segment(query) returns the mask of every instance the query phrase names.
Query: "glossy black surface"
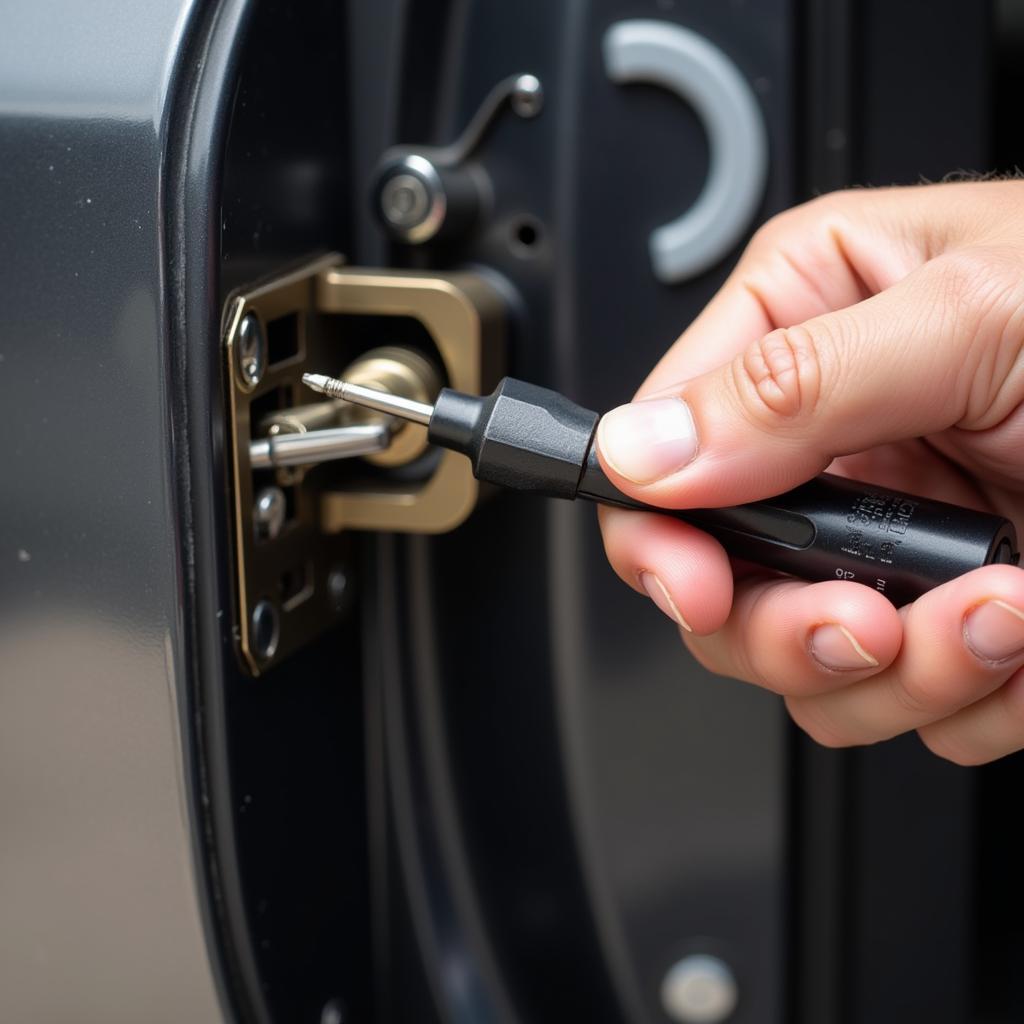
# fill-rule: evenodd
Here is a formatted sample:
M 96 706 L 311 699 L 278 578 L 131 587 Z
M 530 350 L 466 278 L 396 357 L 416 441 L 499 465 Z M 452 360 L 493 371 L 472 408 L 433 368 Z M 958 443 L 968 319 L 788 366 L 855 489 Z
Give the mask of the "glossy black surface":
M 241 671 L 234 632 L 233 558 L 224 454 L 224 399 L 221 384 L 221 311 L 230 290 L 319 250 L 346 247 L 350 186 L 343 69 L 347 44 L 344 12 L 334 4 L 237 3 L 211 6 L 196 45 L 194 71 L 182 96 L 172 164 L 173 197 L 168 228 L 181 256 L 175 263 L 175 391 L 182 487 L 191 503 L 192 550 L 189 611 L 199 712 L 195 722 L 206 794 L 204 834 L 213 877 L 209 897 L 228 964 L 240 1020 L 318 1021 L 332 1003 L 360 1020 L 370 1016 L 371 994 L 363 702 L 358 618 L 256 681 Z M 359 587 L 355 554 L 347 567 L 352 587 Z M 345 651 L 346 669 L 336 660 Z
M 216 1021 L 226 1012 L 219 951 L 206 894 L 206 860 L 201 841 L 201 793 L 190 724 L 195 713 L 183 609 L 187 538 L 173 442 L 176 426 L 168 370 L 172 355 L 164 174 L 177 93 L 197 12 L 193 3 L 165 0 L 140 5 L 42 3 L 5 5 L 0 32 L 0 452 L 0 904 L 0 1020 Z

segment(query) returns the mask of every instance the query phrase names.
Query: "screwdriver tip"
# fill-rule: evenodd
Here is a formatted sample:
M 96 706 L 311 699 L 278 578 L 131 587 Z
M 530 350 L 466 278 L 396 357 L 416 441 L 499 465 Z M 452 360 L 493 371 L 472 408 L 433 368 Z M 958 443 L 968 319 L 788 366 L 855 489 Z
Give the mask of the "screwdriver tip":
M 331 385 L 336 382 L 328 376 L 322 374 L 308 373 L 302 374 L 302 383 L 319 393 L 329 394 L 332 390 Z
M 425 425 L 429 424 L 433 411 L 433 406 L 395 395 L 380 389 L 355 384 L 325 375 L 313 373 L 303 373 L 302 382 L 313 390 L 336 399 L 341 399 L 392 416 Z

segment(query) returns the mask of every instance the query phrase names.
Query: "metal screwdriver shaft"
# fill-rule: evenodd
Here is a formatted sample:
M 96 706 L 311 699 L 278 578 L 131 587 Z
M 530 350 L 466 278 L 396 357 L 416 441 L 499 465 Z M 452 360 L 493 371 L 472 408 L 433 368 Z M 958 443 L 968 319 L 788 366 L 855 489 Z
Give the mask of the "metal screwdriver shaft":
M 315 391 L 326 395 L 423 425 L 428 425 L 434 412 L 433 406 L 408 399 L 386 392 L 350 383 L 343 380 L 320 374 L 305 373 L 302 378 L 303 383 Z

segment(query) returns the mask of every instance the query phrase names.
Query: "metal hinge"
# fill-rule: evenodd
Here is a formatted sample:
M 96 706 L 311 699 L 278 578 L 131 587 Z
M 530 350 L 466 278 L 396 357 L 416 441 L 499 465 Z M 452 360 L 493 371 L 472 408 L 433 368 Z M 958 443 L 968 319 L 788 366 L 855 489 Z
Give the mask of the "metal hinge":
M 351 602 L 350 530 L 438 533 L 456 528 L 473 510 L 479 490 L 466 458 L 428 449 L 424 428 L 358 412 L 341 402 L 315 402 L 300 381 L 304 371 L 334 373 L 431 402 L 442 384 L 476 394 L 490 389 L 498 378 L 505 307 L 496 290 L 480 275 L 350 268 L 335 254 L 230 297 L 225 309 L 224 345 L 237 595 L 237 641 L 244 666 L 257 676 L 336 622 Z

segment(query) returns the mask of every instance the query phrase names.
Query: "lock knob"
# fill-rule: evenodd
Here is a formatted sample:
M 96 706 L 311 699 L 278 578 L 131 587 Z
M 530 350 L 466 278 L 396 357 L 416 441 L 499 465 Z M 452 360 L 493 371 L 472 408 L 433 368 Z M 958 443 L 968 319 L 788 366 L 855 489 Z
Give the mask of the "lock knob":
M 481 165 L 468 163 L 501 111 L 507 107 L 520 119 L 535 118 L 543 109 L 544 93 L 539 79 L 531 74 L 517 74 L 502 80 L 493 87 L 458 138 L 445 146 L 401 146 L 388 150 L 383 156 L 377 172 L 373 194 L 373 207 L 384 226 L 395 239 L 408 244 L 420 244 L 454 238 L 474 226 L 491 194 L 490 180 Z
M 454 237 L 471 228 L 479 215 L 483 188 L 482 173 L 464 165 L 445 166 L 430 159 L 422 153 L 408 153 L 385 164 L 377 178 L 375 208 L 385 227 L 397 240 L 412 244 Z

